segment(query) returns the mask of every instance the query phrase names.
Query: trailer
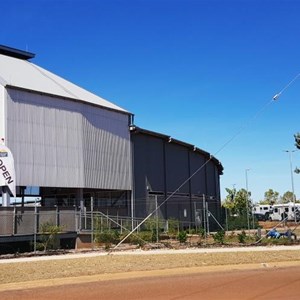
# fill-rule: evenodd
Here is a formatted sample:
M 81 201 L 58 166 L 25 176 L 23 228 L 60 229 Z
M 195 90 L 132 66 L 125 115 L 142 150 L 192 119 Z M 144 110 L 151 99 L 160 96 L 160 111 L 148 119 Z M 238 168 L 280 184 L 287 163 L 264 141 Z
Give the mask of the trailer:
M 273 206 L 271 205 L 260 205 L 258 204 L 254 206 L 252 212 L 254 216 L 255 217 L 260 221 L 265 221 L 269 220 L 269 217 L 270 215 L 273 211 Z
M 300 220 L 300 204 L 298 203 L 288 202 L 290 203 L 282 204 L 274 204 L 272 207 L 272 211 L 269 215 L 269 220 L 272 221 L 280 221 L 284 220 L 289 221 Z M 296 214 L 296 219 L 295 217 Z

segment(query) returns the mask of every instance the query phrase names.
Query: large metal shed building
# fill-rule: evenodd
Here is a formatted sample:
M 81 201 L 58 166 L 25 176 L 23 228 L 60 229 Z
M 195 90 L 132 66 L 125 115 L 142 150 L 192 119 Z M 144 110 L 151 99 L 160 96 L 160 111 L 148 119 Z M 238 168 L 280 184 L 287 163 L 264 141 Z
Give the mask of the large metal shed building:
M 29 61 L 33 54 L 1 46 L 0 51 L 0 135 L 14 155 L 16 174 L 16 180 L 20 197 L 24 188 L 31 186 L 40 188 L 38 192 L 42 197 L 45 206 L 61 205 L 68 206 L 77 205 L 86 206 L 93 195 L 96 206 L 101 199 L 122 200 L 129 198 L 132 186 L 130 140 L 129 125 L 131 121 L 131 114 L 118 106 L 85 90 L 34 64 Z
M 26 198 L 28 190 L 35 190 L 35 196 L 41 197 L 41 208 L 72 208 L 75 214 L 60 220 L 64 216 L 57 211 L 53 218 L 60 224 L 64 222 L 66 230 L 77 232 L 81 230 L 80 220 L 75 222 L 78 211 L 81 219 L 82 212 L 97 210 L 111 216 L 115 215 L 129 217 L 133 223 L 133 218 L 144 218 L 158 208 L 159 216 L 163 219 L 175 218 L 186 224 L 201 225 L 204 221 L 201 213 L 205 208 L 218 219 L 220 218 L 220 176 L 223 170 L 221 163 L 207 152 L 187 143 L 174 139 L 169 136 L 136 127 L 133 121 L 133 114 L 118 106 L 81 88 L 62 78 L 30 62 L 34 54 L 0 45 L 0 136 L 14 155 L 18 198 Z M 38 232 L 39 225 L 23 217 L 28 212 L 23 209 L 19 212 L 12 205 L 0 213 L 0 235 L 12 236 L 32 233 L 32 228 Z M 7 193 L 6 187 L 1 187 L 2 199 Z

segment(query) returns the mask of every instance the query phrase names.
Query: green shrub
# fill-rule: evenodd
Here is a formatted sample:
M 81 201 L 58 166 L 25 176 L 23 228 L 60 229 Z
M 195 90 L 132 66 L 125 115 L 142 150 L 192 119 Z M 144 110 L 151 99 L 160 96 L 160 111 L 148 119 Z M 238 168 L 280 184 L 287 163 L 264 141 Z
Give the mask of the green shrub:
M 179 231 L 179 220 L 178 220 L 174 218 L 170 218 L 169 220 L 168 218 L 168 233 L 176 235 Z
M 160 234 L 159 230 L 158 233 L 156 228 L 155 228 L 153 229 L 152 230 L 152 236 L 151 240 L 152 242 L 156 242 L 160 240 Z
M 200 228 L 199 230 L 198 228 L 198 233 L 200 237 L 200 238 L 204 238 L 205 236 L 205 232 L 204 228 Z
M 289 245 L 293 244 L 293 241 L 288 239 L 289 238 L 284 237 L 282 238 L 277 239 L 273 238 L 264 238 L 261 240 L 261 244 L 266 245 Z
M 185 243 L 187 240 L 187 233 L 184 231 L 180 231 L 177 236 L 177 240 L 178 239 L 180 243 Z
M 238 216 L 229 216 L 227 222 L 228 230 L 240 230 L 247 229 L 248 227 L 248 219 L 246 214 Z M 249 219 L 251 228 L 253 224 L 255 228 L 259 227 L 258 226 L 258 222 L 256 218 L 254 220 L 254 224 L 253 223 L 253 220 L 251 216 L 249 216 Z
M 62 231 L 62 227 L 60 226 L 54 225 L 54 224 L 50 222 L 45 222 L 47 223 L 43 223 L 40 227 L 40 233 L 41 233 L 40 237 L 40 241 L 37 245 L 37 249 L 43 249 L 45 252 L 50 249 L 58 249 L 59 245 L 58 234 Z
M 243 215 L 239 216 L 232 216 L 228 217 L 228 230 L 240 230 L 248 228 L 248 220 L 246 215 Z
M 129 236 L 128 236 L 124 242 L 137 245 L 142 246 L 147 242 L 151 242 L 152 241 L 153 233 L 150 231 L 143 231 L 139 232 L 135 232 Z M 124 233 L 120 239 L 122 240 L 128 233 Z
M 120 235 L 118 231 L 116 230 L 106 230 L 102 232 L 96 232 L 95 237 L 95 241 L 99 243 L 105 243 L 109 244 L 111 243 L 115 244 L 119 242 L 120 240 Z
M 226 231 L 223 230 L 219 231 L 212 235 L 215 242 L 216 242 L 220 244 L 224 244 L 225 236 L 225 232 Z
M 238 234 L 238 239 L 239 243 L 245 243 L 246 241 L 247 236 L 245 231 L 243 230 L 242 232 Z

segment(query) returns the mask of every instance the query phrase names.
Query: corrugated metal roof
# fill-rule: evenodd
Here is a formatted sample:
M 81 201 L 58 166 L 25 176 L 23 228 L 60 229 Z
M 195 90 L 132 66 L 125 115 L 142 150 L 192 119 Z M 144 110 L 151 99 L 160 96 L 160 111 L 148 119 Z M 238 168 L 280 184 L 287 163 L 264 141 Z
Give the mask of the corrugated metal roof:
M 72 99 L 77 100 L 119 111 L 126 113 L 130 113 L 129 112 L 118 106 L 84 89 L 50 72 L 28 61 L 15 58 L 0 54 L 0 85 L 4 86 L 10 86 L 24 89 Z

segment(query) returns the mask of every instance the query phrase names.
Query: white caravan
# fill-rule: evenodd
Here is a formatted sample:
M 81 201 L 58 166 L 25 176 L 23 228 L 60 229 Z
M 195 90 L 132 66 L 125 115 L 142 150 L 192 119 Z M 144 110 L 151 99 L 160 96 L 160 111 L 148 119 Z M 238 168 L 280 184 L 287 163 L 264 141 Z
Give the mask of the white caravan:
M 260 205 L 258 204 L 254 206 L 252 212 L 255 217 L 259 220 L 263 220 L 264 221 L 269 220 L 269 216 L 273 211 L 273 206 L 271 205 Z
M 291 221 L 295 220 L 295 212 L 296 214 L 296 220 L 299 220 L 300 218 L 300 204 L 296 203 L 295 205 L 293 202 L 288 202 L 290 203 L 282 204 L 277 204 L 273 205 L 272 210 L 272 211 L 269 215 L 269 220 L 274 221 L 280 221 L 286 218 L 288 218 L 285 220 Z

